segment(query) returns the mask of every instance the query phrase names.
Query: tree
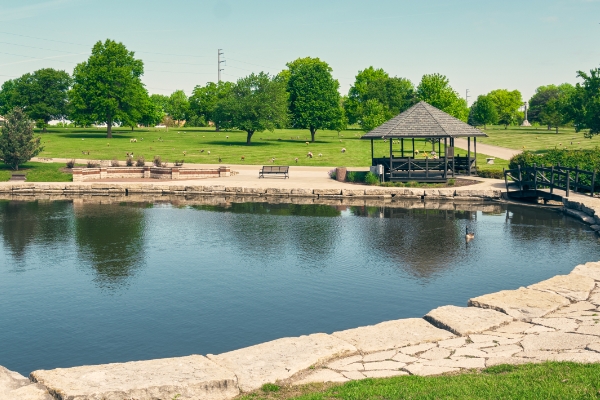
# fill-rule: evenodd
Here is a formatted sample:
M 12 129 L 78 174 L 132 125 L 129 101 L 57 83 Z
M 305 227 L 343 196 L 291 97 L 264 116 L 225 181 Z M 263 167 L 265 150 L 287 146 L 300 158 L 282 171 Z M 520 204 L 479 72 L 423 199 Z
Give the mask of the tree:
M 506 130 L 508 125 L 516 123 L 517 121 L 519 109 L 523 104 L 521 93 L 517 90 L 511 91 L 504 89 L 492 90 L 488 95 L 488 96 L 495 106 L 498 117 L 498 122 L 504 125 Z
M 142 114 L 139 122 L 145 126 L 153 126 L 159 124 L 162 120 L 165 114 L 165 109 L 168 98 L 169 97 L 157 94 L 152 94 L 154 95 L 149 96 L 147 100 Z
M 80 63 L 75 68 L 73 75 L 74 84 L 69 96 L 73 104 L 73 120 L 90 120 L 107 124 L 107 137 L 112 139 L 112 129 L 113 123 L 135 120 L 141 115 L 145 99 L 148 95 L 141 80 L 144 70 L 142 61 L 134 58 L 134 53 L 127 50 L 123 44 L 108 39 L 103 43 L 98 41 L 92 49 L 92 53 L 87 62 Z
M 8 165 L 13 169 L 18 170 L 19 165 L 38 155 L 43 150 L 40 137 L 34 137 L 32 123 L 21 108 L 14 108 L 6 117 L 5 125 L 2 128 L 0 139 L 0 157 L 4 163 Z
M 449 85 L 449 79 L 445 76 L 437 73 L 433 74 L 424 75 L 417 88 L 417 96 L 418 100 L 424 101 L 437 108 L 467 123 L 469 113 L 469 109 L 465 100 L 461 98 L 457 92 Z
M 14 107 L 14 102 L 13 98 L 15 94 L 16 79 L 12 80 L 8 80 L 3 83 L 0 89 L 0 115 L 5 115 L 9 113 Z
M 180 121 L 185 120 L 187 115 L 189 112 L 189 103 L 188 99 L 183 90 L 177 90 L 170 95 L 167 105 L 166 111 L 176 123 L 177 127 L 180 125 Z
M 363 110 L 361 120 L 361 125 L 362 129 L 366 132 L 370 131 L 382 124 L 387 120 L 385 107 L 376 99 L 369 99 L 364 103 Z
M 212 82 L 207 83 L 205 87 L 199 86 L 195 87 L 189 99 L 189 111 L 193 119 L 194 117 L 199 121 L 203 121 L 206 125 L 210 121 L 215 122 L 214 114 L 219 100 L 224 98 L 231 90 L 233 86 L 233 83 L 223 81 L 216 84 Z
M 532 97 L 530 101 L 530 115 L 533 113 L 531 120 L 548 126 L 548 129 L 555 127 L 558 134 L 558 127 L 571 121 L 572 117 L 568 110 L 569 102 L 571 97 L 575 91 L 575 87 L 567 82 L 558 86 L 554 85 L 542 86 L 536 89 L 536 93 Z
M 219 101 L 214 113 L 215 123 L 224 128 L 236 128 L 247 132 L 247 145 L 251 145 L 251 140 L 254 133 L 277 128 L 285 126 L 288 116 L 287 103 L 288 97 L 285 86 L 280 80 L 272 78 L 267 74 L 262 72 L 257 75 L 253 73 L 247 77 L 239 79 L 233 86 L 227 96 Z
M 575 90 L 572 94 L 570 100 L 570 105 L 575 123 L 575 127 L 578 132 L 582 130 L 588 130 L 584 134 L 588 139 L 600 133 L 600 68 L 590 70 L 589 74 L 582 71 L 578 71 L 578 77 L 582 78 L 583 82 L 576 85 Z
M 498 122 L 498 117 L 496 109 L 493 103 L 490 98 L 484 95 L 479 95 L 476 102 L 472 105 L 471 110 L 470 117 L 472 117 L 472 121 L 473 125 L 484 125 L 484 130 L 487 124 L 494 124 Z
M 365 111 L 365 105 L 367 101 L 372 99 L 376 100 L 383 106 L 386 119 L 390 119 L 413 105 L 415 101 L 415 93 L 413 84 L 406 78 L 391 77 L 382 69 L 374 69 L 372 66 L 357 73 L 354 85 L 349 89 L 348 100 L 343 104 L 350 124 L 360 123 Z
M 281 81 L 287 81 L 287 89 L 289 97 L 292 127 L 310 130 L 312 143 L 318 129 L 335 129 L 343 119 L 343 113 L 340 105 L 339 82 L 332 77 L 332 69 L 327 63 L 317 58 L 306 57 L 287 63 L 289 74 L 281 74 Z

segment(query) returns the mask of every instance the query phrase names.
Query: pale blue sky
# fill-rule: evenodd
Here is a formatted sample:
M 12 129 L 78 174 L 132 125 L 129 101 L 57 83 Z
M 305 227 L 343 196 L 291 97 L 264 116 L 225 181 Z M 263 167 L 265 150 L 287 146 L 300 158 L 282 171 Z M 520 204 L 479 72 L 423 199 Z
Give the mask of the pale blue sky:
M 0 0 L 0 82 L 47 66 L 71 72 L 76 64 L 86 59 L 94 42 L 108 38 L 122 42 L 144 61 L 146 70 L 144 81 L 150 93 L 168 94 L 181 88 L 189 95 L 194 86 L 217 80 L 217 48 L 223 48 L 227 62 L 223 78 L 229 81 L 262 70 L 275 74 L 285 67 L 285 63 L 304 56 L 318 57 L 330 63 L 345 95 L 358 71 L 371 65 L 383 68 L 391 75 L 410 78 L 416 85 L 423 74 L 438 72 L 448 76 L 453 87 L 463 96 L 469 88 L 472 102 L 477 95 L 499 88 L 519 89 L 527 100 L 539 85 L 567 82 L 575 83 L 577 69 L 587 70 L 600 66 L 600 0 L 453 0 L 392 1 L 384 0 L 307 0 L 301 1 L 279 0 L 170 0 Z

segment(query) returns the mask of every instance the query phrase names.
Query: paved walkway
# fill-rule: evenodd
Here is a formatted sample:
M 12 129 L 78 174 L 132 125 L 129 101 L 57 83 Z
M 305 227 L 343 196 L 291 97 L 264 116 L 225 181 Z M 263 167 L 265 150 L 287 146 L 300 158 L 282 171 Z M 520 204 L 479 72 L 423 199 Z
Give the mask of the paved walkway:
M 477 152 L 483 154 L 502 159 L 509 160 L 514 156 L 522 152 L 519 150 L 510 149 L 486 144 L 478 143 L 477 146 Z M 468 146 L 468 143 L 466 139 L 460 139 L 456 138 L 455 141 L 455 146 L 460 148 L 466 150 Z M 471 151 L 473 151 L 473 141 L 471 144 Z

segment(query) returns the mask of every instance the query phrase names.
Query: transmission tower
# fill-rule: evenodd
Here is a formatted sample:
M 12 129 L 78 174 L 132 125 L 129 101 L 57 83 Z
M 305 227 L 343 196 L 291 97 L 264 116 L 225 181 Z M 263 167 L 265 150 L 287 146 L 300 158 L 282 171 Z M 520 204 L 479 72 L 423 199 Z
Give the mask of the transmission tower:
M 223 49 L 218 49 L 218 82 L 222 81 L 221 80 L 221 73 L 224 69 L 220 66 L 226 62 L 225 60 L 221 60 L 221 56 L 224 56 Z

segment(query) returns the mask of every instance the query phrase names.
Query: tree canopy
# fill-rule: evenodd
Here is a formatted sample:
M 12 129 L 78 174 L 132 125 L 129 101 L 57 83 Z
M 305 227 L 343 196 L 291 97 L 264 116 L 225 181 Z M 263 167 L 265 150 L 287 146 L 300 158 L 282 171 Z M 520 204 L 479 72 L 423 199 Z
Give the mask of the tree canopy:
M 583 78 L 583 83 L 578 83 L 571 98 L 572 113 L 575 123 L 575 127 L 577 131 L 586 130 L 585 136 L 590 138 L 596 135 L 600 134 L 600 68 L 590 70 L 589 74 L 582 71 L 578 71 L 578 77 Z
M 518 123 L 519 109 L 523 104 L 521 93 L 517 90 L 509 91 L 505 89 L 498 89 L 490 92 L 487 96 L 494 103 L 498 117 L 498 122 L 505 126 L 505 130 L 510 125 Z
M 469 109 L 465 100 L 461 98 L 457 92 L 450 86 L 449 81 L 447 77 L 438 73 L 433 74 L 427 74 L 423 76 L 417 88 L 416 92 L 418 100 L 424 101 L 437 108 L 465 122 L 468 122 Z
M 339 82 L 332 77 L 332 69 L 327 63 L 317 58 L 306 57 L 298 59 L 287 64 L 289 73 L 281 74 L 281 81 L 287 81 L 287 90 L 289 94 L 289 108 L 291 115 L 292 128 L 309 129 L 311 133 L 311 141 L 315 142 L 315 135 L 318 129 L 337 129 L 343 121 L 344 115 L 341 105 L 339 90 Z
M 540 123 L 548 126 L 548 129 L 555 127 L 557 131 L 559 126 L 571 122 L 573 117 L 569 110 L 569 104 L 575 92 L 575 87 L 567 82 L 558 86 L 554 85 L 542 86 L 537 88 L 529 103 L 530 109 L 528 117 L 531 121 Z
M 251 140 L 254 133 L 284 127 L 288 119 L 287 101 L 288 97 L 284 82 L 265 73 L 253 74 L 239 80 L 233 86 L 227 95 L 218 102 L 214 113 L 215 121 L 221 128 L 236 128 L 247 132 L 247 145 L 251 145 Z
M 486 128 L 487 124 L 494 124 L 498 122 L 498 115 L 495 107 L 493 102 L 489 97 L 484 95 L 479 95 L 475 103 L 471 107 L 471 111 L 469 115 L 470 120 L 469 123 L 475 126 L 480 125 L 484 125 L 484 128 Z
M 36 71 L 32 73 L 28 73 L 12 81 L 8 81 L 4 83 L 2 90 L 7 92 L 0 95 L 0 111 L 4 113 L 16 107 L 21 108 L 29 118 L 35 121 L 37 125 L 45 130 L 48 122 L 54 119 L 61 119 L 66 117 L 68 113 L 68 93 L 71 83 L 71 77 L 67 72 L 55 70 L 51 68 Z
M 363 129 L 367 131 L 367 126 L 371 125 L 373 114 L 373 102 L 370 103 L 367 110 L 367 102 L 370 100 L 375 100 L 383 107 L 384 121 L 393 117 L 405 110 L 415 103 L 415 90 L 413 84 L 408 79 L 395 77 L 391 77 L 382 69 L 374 69 L 372 66 L 359 72 L 356 77 L 354 85 L 350 88 L 347 100 L 344 103 L 344 107 L 348 120 L 349 124 L 359 123 Z M 365 123 L 364 118 L 370 120 Z
M 189 106 L 190 118 L 195 120 L 195 125 L 199 126 L 206 125 L 211 121 L 215 124 L 215 116 L 214 114 L 219 100 L 224 98 L 231 90 L 234 84 L 230 82 L 222 81 L 218 83 L 209 82 L 204 86 L 199 85 L 195 87 L 189 99 Z
M 5 124 L 1 129 L 0 140 L 0 157 L 4 163 L 8 165 L 14 170 L 18 170 L 19 165 L 28 161 L 39 154 L 43 150 L 40 137 L 34 137 L 33 128 L 32 124 L 28 117 L 23 110 L 17 107 L 7 114 Z
M 173 120 L 177 122 L 177 125 L 179 125 L 181 121 L 186 119 L 189 112 L 189 103 L 188 99 L 183 90 L 177 90 L 170 95 L 167 103 L 166 110 L 167 114 L 169 114 Z
M 98 42 L 93 46 L 92 53 L 87 62 L 80 63 L 75 68 L 73 75 L 74 84 L 70 94 L 74 119 L 107 123 L 107 137 L 112 138 L 112 127 L 114 122 L 124 122 L 139 119 L 143 112 L 144 105 L 148 95 L 141 80 L 144 70 L 142 61 L 134 58 L 134 53 L 127 50 L 123 44 L 107 39 L 104 43 Z

